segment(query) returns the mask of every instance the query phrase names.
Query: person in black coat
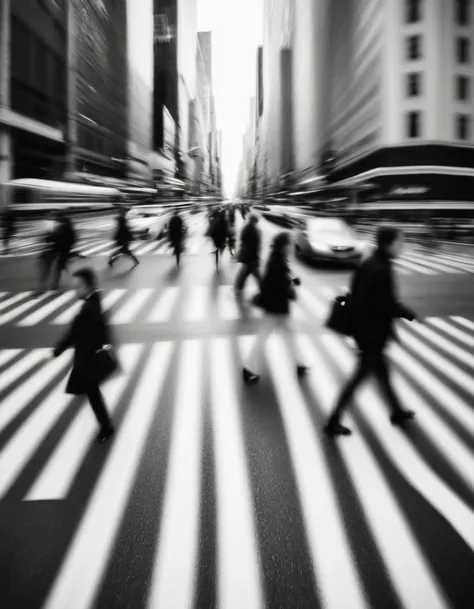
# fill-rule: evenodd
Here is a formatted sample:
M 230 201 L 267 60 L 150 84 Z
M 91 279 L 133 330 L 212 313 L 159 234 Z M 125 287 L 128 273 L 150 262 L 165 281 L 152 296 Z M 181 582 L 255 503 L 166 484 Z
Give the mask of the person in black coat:
M 226 246 L 229 232 L 227 219 L 224 211 L 222 210 L 218 212 L 209 232 L 209 233 L 215 247 L 216 270 L 219 268 L 219 258 L 223 253 Z
M 300 284 L 299 279 L 293 277 L 288 260 L 291 241 L 289 233 L 283 232 L 274 237 L 271 251 L 261 283 L 261 287 L 256 304 L 262 308 L 264 315 L 254 344 L 249 355 L 246 365 L 243 370 L 243 378 L 246 383 L 256 383 L 259 379 L 259 374 L 265 343 L 274 330 L 287 335 L 293 358 L 296 365 L 296 372 L 299 377 L 303 377 L 309 369 L 303 363 L 303 358 L 300 352 L 291 328 L 290 319 L 290 302 L 296 299 L 296 291 L 294 286 Z
M 16 216 L 14 211 L 10 208 L 6 208 L 3 215 L 3 239 L 4 253 L 7 254 L 10 252 L 10 242 L 16 231 Z
M 130 249 L 130 244 L 133 239 L 132 233 L 128 225 L 124 208 L 120 210 L 117 219 L 116 231 L 114 237 L 117 248 L 115 252 L 110 256 L 108 264 L 111 268 L 117 258 L 123 255 L 132 259 L 137 266 L 139 261 Z
M 402 408 L 390 382 L 388 363 L 383 351 L 389 340 L 396 337 L 394 330 L 394 319 L 405 318 L 411 321 L 417 319 L 415 313 L 398 301 L 393 278 L 392 259 L 398 256 L 401 251 L 403 236 L 397 228 L 381 226 L 377 234 L 377 249 L 359 268 L 354 275 L 351 287 L 350 308 L 352 320 L 353 335 L 359 350 L 359 357 L 357 367 L 342 391 L 325 429 L 329 435 L 349 435 L 352 431 L 340 423 L 341 416 L 347 407 L 354 392 L 360 383 L 371 374 L 375 375 L 392 411 L 391 420 L 393 424 L 402 424 L 415 416 L 413 412 Z
M 235 290 L 238 301 L 241 301 L 244 287 L 249 276 L 253 275 L 259 284 L 261 280 L 260 267 L 261 239 L 261 233 L 258 227 L 259 218 L 255 213 L 251 213 L 249 218 L 241 233 L 240 242 L 240 247 L 237 255 L 237 259 L 242 265 L 237 275 L 235 283 Z
M 180 264 L 180 257 L 184 247 L 184 243 L 186 232 L 186 227 L 182 218 L 177 209 L 171 218 L 168 229 L 168 238 L 176 258 L 176 262 L 178 269 Z
M 56 263 L 53 284 L 53 288 L 54 290 L 58 289 L 62 272 L 67 268 L 71 256 L 71 252 L 75 242 L 75 232 L 69 218 L 67 218 L 65 214 L 58 213 L 56 220 L 56 228 L 53 235 L 54 245 L 53 244 L 55 263 Z
M 74 395 L 86 395 L 100 426 L 100 430 L 97 439 L 101 444 L 114 433 L 114 428 L 104 403 L 97 378 L 95 360 L 96 352 L 106 345 L 110 345 L 111 340 L 107 324 L 102 311 L 94 271 L 86 268 L 77 271 L 73 274 L 77 281 L 77 295 L 84 303 L 68 331 L 52 352 L 51 357 L 59 357 L 66 349 L 75 348 L 73 367 L 66 386 L 66 393 Z

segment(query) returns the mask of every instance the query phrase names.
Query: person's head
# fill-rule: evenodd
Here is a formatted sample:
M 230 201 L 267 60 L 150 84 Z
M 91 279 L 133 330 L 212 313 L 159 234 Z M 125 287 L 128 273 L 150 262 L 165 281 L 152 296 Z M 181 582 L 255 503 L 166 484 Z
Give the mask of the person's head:
M 97 280 L 95 272 L 89 268 L 84 268 L 72 273 L 76 283 L 76 293 L 79 299 L 85 299 L 90 293 L 95 291 L 97 286 Z
M 286 231 L 281 232 L 274 237 L 272 243 L 272 255 L 280 255 L 283 257 L 288 257 L 291 243 L 290 233 Z
M 257 225 L 259 221 L 259 216 L 254 212 L 253 212 L 249 215 L 248 220 L 248 221 L 250 224 Z
M 396 258 L 400 255 L 403 243 L 403 233 L 399 228 L 392 226 L 380 226 L 377 231 L 377 235 L 376 239 L 377 249 L 387 254 L 392 258 Z

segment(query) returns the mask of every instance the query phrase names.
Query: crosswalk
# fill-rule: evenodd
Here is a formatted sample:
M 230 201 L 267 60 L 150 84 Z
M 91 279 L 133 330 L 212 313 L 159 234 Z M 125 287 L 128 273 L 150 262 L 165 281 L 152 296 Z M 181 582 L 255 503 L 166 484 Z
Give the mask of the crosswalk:
M 120 345 L 118 351 L 123 373 L 104 384 L 104 396 L 118 431 L 104 454 L 98 478 L 92 477 L 85 513 L 72 534 L 44 605 L 45 609 L 92 609 L 111 576 L 109 566 L 123 550 L 116 541 L 127 535 L 125 517 L 137 493 L 147 503 L 146 495 L 155 496 L 150 485 L 156 451 L 165 442 L 163 473 L 165 481 L 160 498 L 159 522 L 154 523 L 152 565 L 142 587 L 149 609 L 191 607 L 200 584 L 195 573 L 202 554 L 204 450 L 213 454 L 212 480 L 214 503 L 217 605 L 225 609 L 272 607 L 268 589 L 277 584 L 271 579 L 285 577 L 268 569 L 265 530 L 273 535 L 271 522 L 284 507 L 284 502 L 264 506 L 266 481 L 275 469 L 294 486 L 301 518 L 285 518 L 285 530 L 301 526 L 321 607 L 332 609 L 376 609 L 366 594 L 367 571 L 354 555 L 354 533 L 344 516 L 345 492 L 357 495 L 373 546 L 401 606 L 409 609 L 453 607 L 446 584 L 410 520 L 412 508 L 401 505 L 379 455 L 430 509 L 435 511 L 471 553 L 474 549 L 474 321 L 458 316 L 427 319 L 424 325 L 400 323 L 401 342 L 388 351 L 394 366 L 394 386 L 404 402 L 418 412 L 412 428 L 422 430 L 436 457 L 428 460 L 416 433 L 409 436 L 389 424 L 385 405 L 371 383 L 361 390 L 347 419 L 355 434 L 333 445 L 320 430 L 344 378 L 354 364 L 355 355 L 351 343 L 328 332 L 297 333 L 297 341 L 311 370 L 307 379 L 299 382 L 290 362 L 288 344 L 279 336 L 270 337 L 265 353 L 265 379 L 260 387 L 242 387 L 239 372 L 255 337 L 249 333 Z M 72 354 L 46 361 L 47 349 L 2 349 L 0 355 L 0 502 L 14 498 L 24 503 L 73 501 L 79 487 L 83 492 L 85 464 L 93 453 L 96 424 L 88 407 L 79 408 L 83 400 L 63 394 Z M 120 324 L 139 314 L 138 293 L 144 302 L 151 294 L 138 291 L 117 314 Z M 160 320 L 172 309 L 178 293 L 170 291 L 158 307 L 153 315 Z M 334 475 L 343 466 L 351 487 L 344 491 Z M 137 545 L 123 555 L 132 571 Z M 166 420 L 170 430 L 167 440 L 155 432 Z M 252 434 L 258 434 L 258 450 L 248 450 Z M 27 325 L 39 321 L 25 310 Z M 38 470 L 33 466 L 40 453 L 43 466 Z M 451 473 L 437 467 L 441 457 Z M 282 541 L 280 561 L 289 550 Z M 152 519 L 153 506 L 143 512 Z M 261 527 L 262 513 L 270 520 Z M 50 308 L 47 319 L 59 312 Z M 32 467 L 35 474 L 24 476 Z

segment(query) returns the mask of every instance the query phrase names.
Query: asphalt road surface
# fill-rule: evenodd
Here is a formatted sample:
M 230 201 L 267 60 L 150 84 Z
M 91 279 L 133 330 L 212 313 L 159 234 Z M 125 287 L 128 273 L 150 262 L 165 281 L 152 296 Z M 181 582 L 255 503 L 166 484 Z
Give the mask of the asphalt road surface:
M 267 344 L 264 373 L 258 386 L 242 386 L 241 364 L 259 324 L 258 310 L 237 307 L 231 290 L 237 266 L 227 252 L 217 273 L 202 214 L 188 218 L 191 234 L 179 273 L 165 244 L 155 241 L 134 244 L 142 263 L 131 271 L 131 261 L 120 260 L 111 271 L 106 264 L 111 249 L 110 234 L 85 236 L 78 248 L 89 257 L 72 268 L 88 264 L 100 273 L 103 304 L 118 340 L 123 373 L 104 385 L 104 395 L 116 425 L 116 435 L 106 445 L 95 444 L 96 424 L 88 405 L 63 393 L 72 353 L 48 362 L 45 358 L 78 309 L 69 276 L 63 277 L 64 290 L 34 299 L 37 245 L 16 240 L 13 255 L 0 259 L 0 608 L 5 609 L 185 609 L 323 608 L 328 609 L 473 609 L 474 593 L 474 262 L 469 251 L 444 250 L 431 255 L 409 247 L 396 267 L 401 296 L 424 318 L 424 324 L 399 323 L 400 343 L 390 348 L 394 383 L 405 405 L 417 412 L 417 419 L 405 432 L 391 426 L 386 407 L 371 381 L 360 391 L 346 420 L 354 435 L 330 441 L 322 432 L 325 418 L 354 360 L 353 346 L 323 328 L 329 301 L 348 286 L 349 271 L 292 263 L 302 282 L 293 312 L 294 326 L 311 374 L 299 381 L 288 357 L 287 345 L 277 336 Z M 280 228 L 262 221 L 266 244 Z M 257 291 L 249 279 L 247 297 Z

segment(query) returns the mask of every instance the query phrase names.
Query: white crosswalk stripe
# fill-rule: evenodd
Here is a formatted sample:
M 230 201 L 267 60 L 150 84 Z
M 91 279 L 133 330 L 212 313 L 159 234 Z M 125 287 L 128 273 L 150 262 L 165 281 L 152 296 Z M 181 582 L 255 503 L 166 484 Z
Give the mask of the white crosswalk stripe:
M 252 486 L 245 437 L 249 406 L 237 383 L 240 366 L 232 346 L 244 355 L 254 337 L 222 336 L 152 344 L 149 351 L 141 344 L 127 344 L 118 349 L 124 372 L 103 385 L 106 402 L 113 418 L 120 407 L 125 410 L 102 471 L 45 605 L 49 609 L 90 609 L 97 595 L 140 468 L 147 438 L 165 395 L 172 407 L 171 436 L 163 505 L 147 607 L 191 606 L 196 592 L 196 565 L 198 560 L 204 413 L 207 389 L 215 467 L 219 607 L 264 607 L 263 567 L 256 524 L 255 502 L 259 489 Z M 331 456 L 324 447 L 321 431 L 315 428 L 310 413 L 316 406 L 324 417 L 329 413 L 342 380 L 354 364 L 354 354 L 342 339 L 324 331 L 317 336 L 298 334 L 297 339 L 311 371 L 303 389 L 292 369 L 287 346 L 280 337 L 270 337 L 265 356 L 287 446 L 316 582 L 324 607 L 371 608 L 353 556 L 337 488 L 326 462 Z M 429 318 L 427 326 L 401 325 L 402 344 L 395 344 L 388 352 L 395 365 L 393 380 L 396 391 L 418 414 L 416 422 L 469 491 L 474 492 L 474 449 L 442 413 L 474 437 L 474 424 L 472 376 L 464 372 L 474 331 L 473 321 L 456 316 L 452 318 Z M 349 411 L 348 417 L 358 433 L 337 446 L 365 515 L 373 540 L 403 607 L 450 608 L 423 545 L 401 509 L 362 427 Z M 0 432 L 4 438 L 0 454 L 0 500 L 8 497 L 47 439 L 51 438 L 74 399 L 64 395 L 65 374 L 71 363 L 70 355 L 46 362 L 47 349 L 0 350 Z M 387 422 L 386 407 L 369 384 L 356 400 L 358 414 L 377 437 L 384 455 L 403 479 L 455 530 L 466 545 L 474 551 L 474 512 L 453 487 L 418 453 L 417 446 Z M 23 493 L 23 501 L 61 501 L 73 494 L 79 473 L 91 449 L 97 423 L 85 405 L 74 411 L 61 436 L 48 444 L 49 456 Z M 162 318 L 164 309 L 174 308 L 178 290 L 163 293 L 156 303 L 151 292 L 135 300 L 134 307 L 149 306 Z M 308 306 L 319 314 L 332 289 L 317 297 L 303 290 Z M 129 404 L 123 402 L 128 390 L 132 394 Z M 171 362 L 175 360 L 178 374 L 174 377 Z M 106 296 L 118 302 L 117 291 Z M 262 437 L 261 451 L 268 450 Z M 180 583 L 179 592 L 174 584 L 178 576 Z

